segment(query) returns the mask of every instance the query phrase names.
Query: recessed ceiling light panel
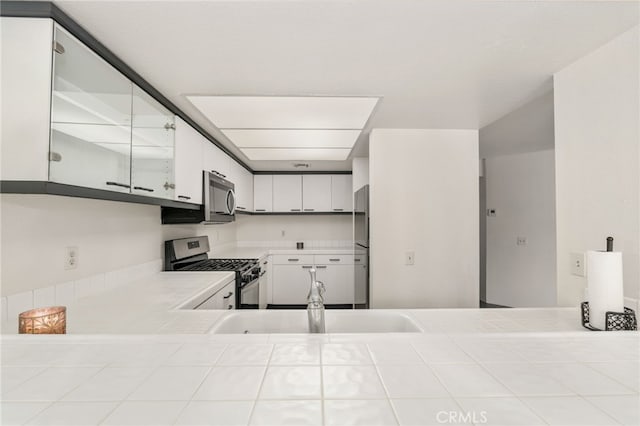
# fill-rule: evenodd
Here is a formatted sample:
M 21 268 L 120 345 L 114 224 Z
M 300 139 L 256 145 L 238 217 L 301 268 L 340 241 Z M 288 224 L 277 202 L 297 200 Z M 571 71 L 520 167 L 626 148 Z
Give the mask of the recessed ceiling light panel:
M 308 130 L 256 129 L 252 130 L 246 129 L 222 129 L 223 133 L 239 148 L 352 148 L 357 140 L 361 132 L 360 130 Z
M 246 155 L 249 160 L 256 161 L 266 160 L 269 161 L 279 160 L 292 161 L 302 160 L 309 161 L 343 161 L 347 159 L 351 150 L 338 148 L 330 149 L 299 149 L 294 148 L 290 149 L 264 148 L 244 148 L 240 150 Z
M 363 129 L 378 100 L 378 97 L 359 97 L 267 96 L 220 96 L 190 95 L 186 97 L 196 107 L 215 125 L 221 129 Z

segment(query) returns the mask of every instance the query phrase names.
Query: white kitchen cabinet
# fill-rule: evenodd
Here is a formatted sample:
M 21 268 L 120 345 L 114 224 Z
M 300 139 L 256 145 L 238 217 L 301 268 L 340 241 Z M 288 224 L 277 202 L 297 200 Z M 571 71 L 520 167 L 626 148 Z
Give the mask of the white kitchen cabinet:
M 196 308 L 196 310 L 230 310 L 235 309 L 235 281 L 233 281 L 224 287 L 216 292 L 210 297 Z
M 180 118 L 176 116 L 175 145 L 175 199 L 179 201 L 202 204 L 203 175 L 202 173 L 203 151 L 206 143 L 210 143 L 202 135 Z
M 348 175 L 331 175 L 331 211 L 338 212 L 344 211 L 347 212 L 353 210 L 353 198 L 352 175 Z
M 231 159 L 231 163 L 229 168 L 229 172 L 227 179 L 235 185 L 236 203 L 236 209 L 240 211 L 253 211 L 253 175 L 247 170 L 233 159 Z
M 332 199 L 331 190 L 332 188 L 331 175 L 302 175 L 302 182 L 303 206 L 303 212 L 326 212 L 331 211 L 331 203 Z
M 353 304 L 354 298 L 354 269 L 353 265 L 332 265 L 316 265 L 317 273 L 317 279 L 325 284 L 324 304 Z
M 306 304 L 310 285 L 310 278 L 309 269 L 314 265 L 317 271 L 317 279 L 324 283 L 326 288 L 324 304 L 353 304 L 354 298 L 354 264 L 352 255 L 299 255 L 272 255 L 272 301 L 273 305 L 292 304 L 301 305 Z
M 273 212 L 273 175 L 253 175 L 254 185 L 254 212 Z
M 273 294 L 272 296 L 274 304 L 306 304 L 310 285 L 310 276 L 309 271 L 312 266 L 311 264 L 301 265 L 273 265 Z
M 3 46 L 0 50 L 1 102 L 3 106 L 0 118 L 1 126 L 1 180 L 48 181 L 48 166 L 50 127 L 50 109 L 53 30 L 53 21 L 49 19 L 2 17 L 0 21 L 0 39 Z
M 133 135 L 138 140 L 146 139 L 148 135 L 143 131 L 132 134 L 133 83 L 127 78 L 65 30 L 55 25 L 54 40 L 58 47 L 53 54 L 53 83 L 51 89 L 51 128 L 49 166 L 49 180 L 53 182 L 127 193 L 132 192 L 131 168 L 132 144 Z M 142 184 L 135 185 L 148 189 L 142 196 L 153 190 Z
M 228 178 L 232 160 L 230 157 L 214 144 L 209 142 L 205 146 L 203 156 L 203 170 L 217 172 Z
M 302 175 L 273 175 L 273 212 L 302 212 Z
M 175 195 L 174 154 L 175 144 L 175 117 L 173 113 L 137 86 L 132 85 L 131 156 L 131 193 L 169 199 L 174 199 Z

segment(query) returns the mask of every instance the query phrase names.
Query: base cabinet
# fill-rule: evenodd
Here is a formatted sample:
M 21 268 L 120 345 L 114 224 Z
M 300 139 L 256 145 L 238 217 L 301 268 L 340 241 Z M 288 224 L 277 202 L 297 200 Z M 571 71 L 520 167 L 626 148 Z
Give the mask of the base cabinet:
M 273 265 L 273 304 L 303 304 L 307 303 L 307 299 L 310 283 L 310 278 L 309 271 L 313 265 Z
M 274 263 L 272 267 L 272 298 L 271 303 L 275 305 L 301 305 L 306 304 L 310 286 L 310 277 L 309 270 L 314 266 L 317 271 L 317 279 L 325 284 L 324 304 L 345 304 L 352 305 L 354 301 L 354 268 L 352 256 L 338 255 L 317 255 L 313 256 L 303 255 L 301 256 L 274 256 Z
M 324 283 L 326 291 L 324 295 L 324 304 L 353 304 L 354 296 L 354 282 L 353 273 L 354 275 L 353 265 L 317 265 L 317 279 Z
M 235 281 L 233 281 L 215 293 L 213 295 L 198 306 L 194 309 L 201 310 L 231 310 L 235 309 Z

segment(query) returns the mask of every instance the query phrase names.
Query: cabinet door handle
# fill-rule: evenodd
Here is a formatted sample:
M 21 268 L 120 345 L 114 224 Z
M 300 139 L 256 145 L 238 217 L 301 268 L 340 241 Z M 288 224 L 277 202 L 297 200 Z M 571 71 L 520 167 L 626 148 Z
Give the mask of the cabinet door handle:
M 166 183 L 162 186 L 166 189 L 165 190 L 171 189 L 175 189 L 175 184 L 171 184 L 167 182 L 164 182 Z
M 226 296 L 223 297 L 223 299 L 227 299 L 231 297 L 233 294 L 233 292 L 229 292 Z
M 268 263 L 268 261 L 264 261 L 263 264 L 263 265 L 267 265 Z
M 266 273 L 266 271 L 262 271 L 259 276 L 260 277 L 264 276 Z
M 290 209 L 290 211 L 295 212 L 299 212 L 302 210 L 298 209 Z
M 229 310 L 233 309 L 233 305 L 228 305 L 227 310 Z
M 359 258 L 354 258 L 355 263 L 356 262 L 360 262 L 362 260 Z
M 288 261 L 292 262 L 296 262 L 300 260 L 297 258 L 289 258 Z
M 333 209 L 333 211 L 339 211 L 340 212 L 345 210 L 343 209 Z
M 190 198 L 192 197 L 182 195 L 178 195 L 178 198 L 188 200 L 192 199 Z
M 50 151 L 49 154 L 49 160 L 53 162 L 58 162 L 62 161 L 62 157 L 61 154 L 56 152 Z
M 246 208 L 241 206 L 236 206 L 236 209 L 239 210 L 246 210 Z
M 266 212 L 266 209 L 255 209 L 256 212 Z
M 310 269 L 313 267 L 310 265 L 303 265 L 302 268 L 305 269 Z
M 304 211 L 315 211 L 315 209 L 304 209 Z
M 325 269 L 328 267 L 325 265 L 317 265 L 316 268 L 319 269 Z
M 147 187 L 134 186 L 134 190 L 140 190 L 150 192 L 154 192 L 154 189 L 146 188 Z
M 107 181 L 106 184 L 106 185 L 111 186 L 116 186 L 126 188 L 131 188 L 131 186 L 126 184 L 111 181 Z
M 53 44 L 53 49 L 56 53 L 60 54 L 64 54 L 65 53 L 65 49 L 63 45 L 60 43 L 56 41 L 54 41 Z
M 223 174 L 215 170 L 211 170 L 211 172 L 217 175 L 222 178 L 226 178 L 226 175 Z
M 329 261 L 334 262 L 339 262 L 340 260 L 341 259 L 331 258 L 330 257 Z
M 164 126 L 165 129 L 168 130 L 175 130 L 176 128 L 175 124 L 173 123 L 166 123 Z

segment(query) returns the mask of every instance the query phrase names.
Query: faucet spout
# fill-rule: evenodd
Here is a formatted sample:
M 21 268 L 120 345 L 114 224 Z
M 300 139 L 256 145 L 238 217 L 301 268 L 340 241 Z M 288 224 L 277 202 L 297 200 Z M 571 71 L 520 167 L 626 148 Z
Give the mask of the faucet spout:
M 310 290 L 308 296 L 308 304 L 307 308 L 309 327 L 309 333 L 325 333 L 324 306 L 323 299 L 323 295 L 325 291 L 325 287 L 324 284 L 316 279 L 316 272 L 315 268 L 310 269 L 311 283 Z

